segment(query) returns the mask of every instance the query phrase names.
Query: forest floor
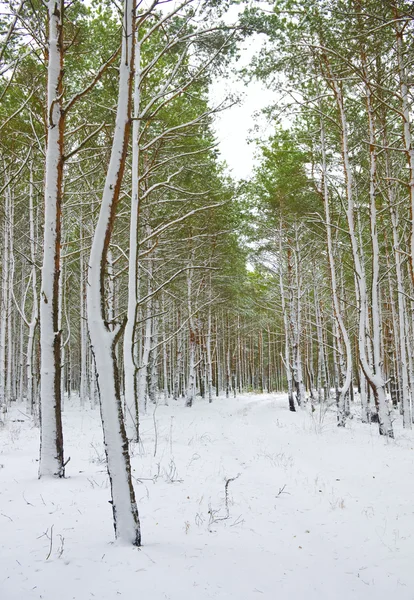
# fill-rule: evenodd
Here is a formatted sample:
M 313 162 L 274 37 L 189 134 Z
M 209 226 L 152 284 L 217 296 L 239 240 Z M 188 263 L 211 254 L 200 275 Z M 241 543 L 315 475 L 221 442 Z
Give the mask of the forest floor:
M 396 416 L 394 442 L 379 437 L 376 424 L 362 425 L 356 416 L 344 430 L 336 428 L 334 411 L 289 413 L 285 396 L 264 394 L 217 400 L 211 405 L 198 398 L 191 410 L 172 401 L 142 419 L 143 445 L 134 449 L 132 463 L 143 534 L 142 549 L 114 545 L 109 487 L 105 466 L 98 408 L 80 410 L 77 402 L 66 402 L 64 417 L 65 453 L 69 460 L 66 480 L 37 480 L 38 432 L 24 415 L 24 405 L 14 405 L 0 434 L 0 600 L 90 600 L 140 599 L 145 600 L 227 600 L 350 600 L 414 599 L 414 434 L 403 431 Z M 226 507 L 225 480 L 238 477 L 229 483 Z M 157 445 L 155 449 L 154 421 L 157 425 Z

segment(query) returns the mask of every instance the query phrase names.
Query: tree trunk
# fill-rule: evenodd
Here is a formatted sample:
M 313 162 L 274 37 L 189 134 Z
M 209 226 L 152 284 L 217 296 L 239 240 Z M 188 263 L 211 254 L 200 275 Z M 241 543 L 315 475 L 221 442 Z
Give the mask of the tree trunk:
M 64 477 L 63 440 L 61 413 L 61 333 L 59 329 L 59 282 L 60 276 L 62 183 L 63 171 L 64 114 L 62 108 L 63 46 L 63 0 L 49 0 L 47 4 L 49 16 L 49 57 L 47 79 L 47 142 L 45 176 L 45 217 L 42 272 L 41 277 L 40 326 L 41 369 L 40 374 L 41 397 L 40 402 L 40 418 L 41 430 L 39 476 L 51 476 Z
M 114 136 L 98 221 L 93 239 L 89 263 L 87 295 L 88 322 L 92 349 L 95 360 L 98 382 L 107 466 L 111 487 L 113 515 L 115 534 L 118 539 L 124 542 L 139 546 L 141 542 L 140 524 L 132 481 L 128 443 L 124 424 L 117 363 L 115 350 L 121 330 L 120 325 L 111 331 L 106 315 L 105 300 L 105 274 L 108 250 L 113 229 L 125 165 L 130 125 L 134 51 L 134 36 L 135 2 L 131 0 L 125 0 L 121 61 L 119 69 L 119 92 Z

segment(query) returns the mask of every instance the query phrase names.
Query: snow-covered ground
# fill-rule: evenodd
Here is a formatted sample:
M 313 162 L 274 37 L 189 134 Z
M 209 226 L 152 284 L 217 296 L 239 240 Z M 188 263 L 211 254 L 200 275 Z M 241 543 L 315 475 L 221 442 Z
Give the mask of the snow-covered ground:
M 319 600 L 380 599 L 414 600 L 414 490 L 413 435 L 396 426 L 396 441 L 379 438 L 376 425 L 363 425 L 355 418 L 344 431 L 335 427 L 335 414 L 288 413 L 286 397 L 274 395 L 250 396 L 218 400 L 210 405 L 198 399 L 191 410 L 173 402 L 142 419 L 143 446 L 134 449 L 133 470 L 143 532 L 142 549 L 114 545 L 108 479 L 105 471 L 98 409 L 80 411 L 77 403 L 66 402 L 64 425 L 66 457 L 70 456 L 66 480 L 37 480 L 38 432 L 23 415 L 24 407 L 17 405 L 8 413 L 8 423 L 0 432 L 0 600 L 81 600 L 96 599 L 190 600 L 219 599 Z M 228 484 L 228 514 L 225 499 L 225 480 L 238 477 Z M 158 441 L 155 449 L 154 419 L 157 425 Z

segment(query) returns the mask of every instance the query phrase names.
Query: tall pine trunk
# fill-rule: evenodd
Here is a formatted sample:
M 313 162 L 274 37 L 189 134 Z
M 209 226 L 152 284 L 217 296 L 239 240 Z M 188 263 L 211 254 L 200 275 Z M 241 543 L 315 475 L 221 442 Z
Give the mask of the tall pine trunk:
M 116 352 L 116 347 L 121 331 L 120 325 L 112 329 L 106 317 L 105 296 L 105 281 L 108 251 L 114 224 L 126 159 L 130 126 L 134 55 L 134 34 L 135 4 L 134 0 L 125 0 L 121 61 L 119 69 L 119 92 L 114 136 L 98 221 L 93 239 L 89 263 L 87 297 L 88 322 L 92 349 L 95 361 L 98 382 L 107 466 L 111 486 L 113 517 L 116 538 L 124 542 L 139 546 L 141 542 L 140 525 L 132 480 L 127 438 L 124 424 Z
M 41 430 L 39 476 L 64 476 L 63 441 L 61 414 L 61 333 L 59 327 L 59 285 L 61 262 L 61 216 L 62 194 L 64 125 L 64 116 L 62 108 L 63 46 L 63 0 L 49 0 L 47 4 L 49 20 L 49 32 L 48 49 L 49 55 L 47 81 L 47 143 L 45 173 L 45 213 L 43 262 L 41 276 L 40 321 L 40 342 L 41 360 L 40 383 L 41 388 L 40 407 L 40 418 Z

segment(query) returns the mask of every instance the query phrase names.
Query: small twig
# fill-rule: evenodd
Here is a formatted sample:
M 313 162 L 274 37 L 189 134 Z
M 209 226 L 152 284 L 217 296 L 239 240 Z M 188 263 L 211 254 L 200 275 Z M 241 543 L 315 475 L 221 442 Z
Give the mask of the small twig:
M 20 413 L 24 416 L 29 419 L 31 418 L 30 416 L 23 412 L 19 409 L 17 409 L 19 413 Z
M 235 521 L 230 525 L 231 527 L 243 524 L 244 522 L 244 518 L 243 520 L 242 515 L 239 515 Z
M 23 499 L 25 500 L 26 504 L 34 507 L 34 505 L 28 501 L 27 500 L 25 497 L 24 492 L 22 492 Z
M 50 534 L 50 539 L 46 531 L 46 538 L 47 536 L 50 540 L 50 543 L 49 552 L 46 558 L 47 561 L 50 558 L 52 550 L 53 544 L 53 528 L 54 526 L 52 524 Z
M 170 430 L 170 453 L 172 456 L 173 452 L 173 421 L 174 417 L 172 416 L 171 415 Z
M 58 558 L 61 558 L 62 555 L 64 550 L 64 540 L 63 536 L 59 534 L 60 542 L 60 546 L 58 550 Z
M 149 478 L 143 477 L 137 477 L 133 476 L 134 479 L 139 483 L 143 482 L 144 481 L 151 481 L 155 484 L 160 475 L 160 463 L 157 463 L 157 473 L 152 477 L 147 477 Z
M 156 456 L 158 443 L 158 433 L 156 417 L 156 410 L 158 405 L 156 403 L 156 405 L 153 412 L 154 433 L 154 457 Z
M 216 522 L 229 519 L 230 516 L 228 490 L 230 483 L 234 481 L 239 477 L 240 477 L 241 473 L 238 474 L 238 475 L 232 478 L 226 479 L 225 484 L 225 508 L 226 512 L 225 516 L 217 516 L 219 510 L 213 510 L 210 505 L 208 512 L 210 516 L 209 521 L 209 525 Z
M 90 445 L 94 451 L 96 455 L 96 457 L 94 460 L 92 457 L 91 462 L 95 462 L 97 464 L 101 465 L 105 463 L 107 461 L 106 460 L 103 454 L 99 452 L 95 445 L 91 442 Z
M 8 518 L 12 523 L 13 521 L 13 519 L 7 515 L 3 513 L 0 513 L 0 515 L 6 518 Z
M 283 494 L 288 494 L 290 493 L 285 491 L 286 485 L 285 483 L 279 490 L 276 496 L 274 497 L 278 498 Z
M 230 483 L 234 481 L 239 477 L 240 477 L 241 473 L 240 473 L 235 476 L 235 477 L 227 479 L 225 485 L 225 504 L 227 516 L 226 518 L 229 518 L 229 514 L 228 497 L 228 488 Z
M 184 480 L 178 478 L 178 476 L 177 469 L 175 464 L 174 459 L 171 459 L 169 465 L 169 471 L 167 471 L 164 467 L 164 474 L 166 478 L 168 483 L 176 483 L 174 482 L 182 483 L 183 481 Z

